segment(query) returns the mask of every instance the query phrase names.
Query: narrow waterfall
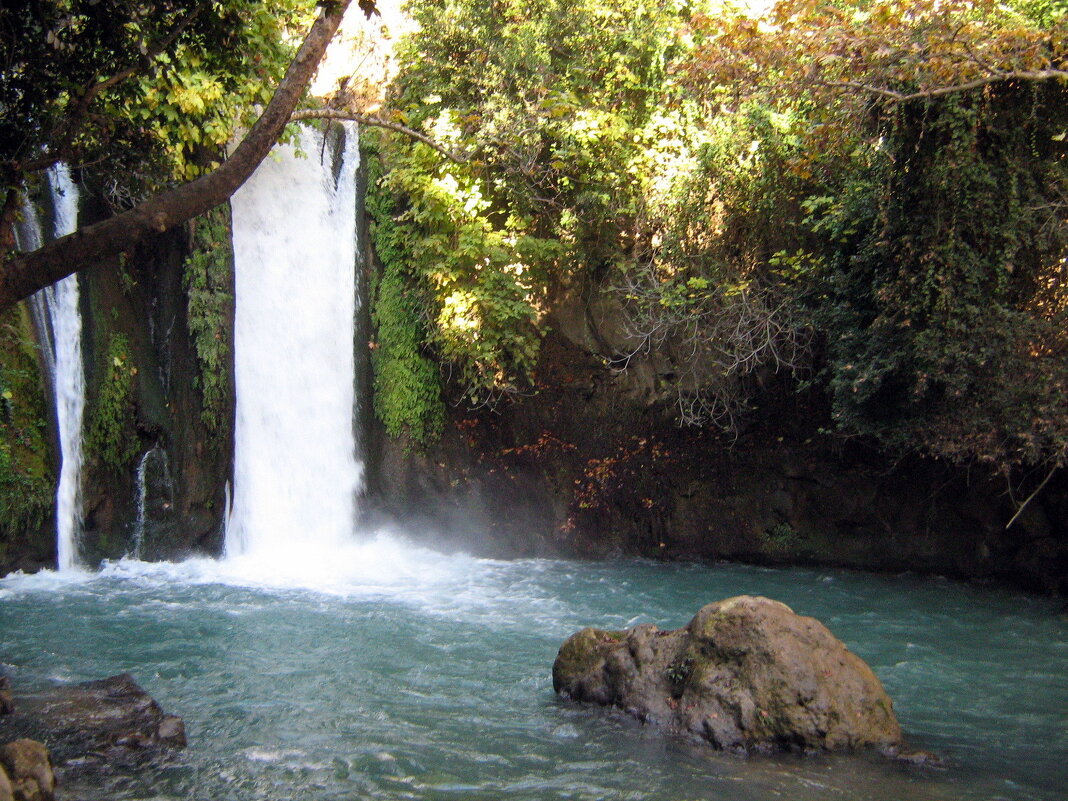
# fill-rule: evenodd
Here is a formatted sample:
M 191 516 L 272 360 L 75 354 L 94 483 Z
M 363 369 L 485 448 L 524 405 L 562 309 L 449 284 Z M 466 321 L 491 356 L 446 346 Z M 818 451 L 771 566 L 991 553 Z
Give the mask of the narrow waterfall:
M 82 465 L 82 428 L 85 399 L 85 380 L 82 356 L 82 327 L 77 276 L 72 275 L 34 294 L 31 305 L 42 342 L 55 404 L 61 465 L 56 495 L 57 565 L 61 571 L 78 567 L 78 544 L 82 521 L 80 482 Z M 79 194 L 66 164 L 60 164 L 47 172 L 53 208 L 53 237 L 58 238 L 76 230 Z M 43 240 L 34 210 L 27 203 L 19 233 L 20 247 L 29 251 L 40 247 Z
M 157 443 L 142 456 L 136 472 L 136 514 L 132 547 L 128 554 L 136 559 L 144 558 L 146 530 L 149 522 L 149 503 L 150 491 L 157 504 L 162 504 L 164 509 L 169 508 L 173 500 L 173 485 L 167 452 Z
M 270 569 L 286 570 L 294 558 L 325 559 L 339 546 L 351 542 L 363 467 L 358 457 L 354 427 L 355 381 L 354 324 L 357 308 L 355 190 L 359 155 L 357 129 L 353 126 L 326 135 L 309 129 L 301 133 L 298 155 L 292 146 L 279 146 L 232 199 L 236 294 L 235 346 L 236 408 L 233 506 L 227 522 L 225 552 L 228 559 L 242 557 Z

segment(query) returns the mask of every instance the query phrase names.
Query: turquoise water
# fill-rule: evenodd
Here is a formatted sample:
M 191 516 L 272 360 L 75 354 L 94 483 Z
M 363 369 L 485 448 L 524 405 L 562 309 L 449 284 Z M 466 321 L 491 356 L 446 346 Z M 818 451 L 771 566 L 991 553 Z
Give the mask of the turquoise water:
M 0 658 L 16 684 L 26 687 L 130 672 L 168 711 L 185 717 L 190 746 L 180 757 L 132 776 L 111 777 L 104 786 L 68 786 L 67 797 L 186 799 L 792 799 L 1063 799 L 1068 791 L 1068 625 L 1056 602 L 937 580 L 810 570 L 769 570 L 736 566 L 677 566 L 637 562 L 493 561 L 444 556 L 380 540 L 378 547 L 345 556 L 366 560 L 360 567 L 287 582 L 205 560 L 173 565 L 120 561 L 93 575 L 48 574 L 0 579 Z M 911 744 L 945 757 L 939 769 L 908 767 L 871 756 L 790 756 L 742 760 L 661 735 L 609 710 L 577 707 L 553 696 L 550 668 L 561 640 L 586 624 L 615 629 L 649 620 L 665 628 L 683 625 L 702 604 L 740 593 L 769 595 L 819 619 L 875 669 L 892 697 Z

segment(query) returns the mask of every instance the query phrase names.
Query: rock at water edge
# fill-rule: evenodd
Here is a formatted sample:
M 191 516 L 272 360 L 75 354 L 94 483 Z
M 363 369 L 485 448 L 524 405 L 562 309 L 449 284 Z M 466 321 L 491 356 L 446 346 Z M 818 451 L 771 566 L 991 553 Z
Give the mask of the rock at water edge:
M 814 618 L 799 616 L 783 603 L 757 596 L 739 596 L 704 606 L 685 628 L 665 632 L 648 623 L 621 632 L 587 628 L 570 637 L 561 648 L 553 667 L 553 688 L 571 699 L 615 706 L 645 721 L 661 725 L 667 730 L 697 736 L 717 748 L 741 752 L 783 750 L 847 750 L 872 747 L 895 751 L 904 741 L 889 698 L 871 669 Z
M 20 739 L 4 745 L 0 746 L 0 775 L 4 775 L 0 782 L 0 799 L 4 799 L 4 783 L 6 778 L 11 798 L 15 801 L 53 801 L 55 788 L 55 779 L 48 750 L 42 743 L 28 739 Z

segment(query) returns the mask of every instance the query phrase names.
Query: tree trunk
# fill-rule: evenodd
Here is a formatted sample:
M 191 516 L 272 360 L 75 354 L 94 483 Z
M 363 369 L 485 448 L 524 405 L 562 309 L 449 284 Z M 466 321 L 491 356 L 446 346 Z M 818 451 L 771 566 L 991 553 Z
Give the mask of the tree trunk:
M 350 0 L 341 0 L 326 5 L 313 25 L 263 113 L 228 159 L 214 171 L 149 199 L 132 209 L 56 240 L 35 251 L 15 255 L 8 259 L 0 272 L 0 310 L 77 271 L 130 248 L 147 235 L 168 230 L 223 203 L 247 180 L 280 137 L 339 25 Z

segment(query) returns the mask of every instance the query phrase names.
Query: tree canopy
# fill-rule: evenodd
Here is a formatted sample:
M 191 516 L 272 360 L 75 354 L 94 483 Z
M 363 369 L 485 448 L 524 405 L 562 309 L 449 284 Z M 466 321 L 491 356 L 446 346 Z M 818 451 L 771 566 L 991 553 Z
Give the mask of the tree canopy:
M 254 104 L 267 102 L 296 50 L 291 34 L 308 28 L 314 16 L 311 2 L 292 0 L 268 4 L 238 0 L 221 3 L 169 2 L 146 4 L 121 0 L 54 0 L 7 5 L 0 12 L 0 46 L 5 67 L 0 75 L 0 90 L 4 111 L 0 127 L 0 158 L 6 166 L 27 170 L 62 159 L 73 165 L 92 163 L 112 172 L 131 171 L 149 178 L 152 167 L 179 178 L 189 178 L 215 160 L 238 127 L 252 124 Z
M 1068 26 L 1063 5 L 1055 0 L 1029 0 L 1007 3 L 996 0 L 876 0 L 872 2 L 827 2 L 819 0 L 779 0 L 760 16 L 733 13 L 697 14 L 693 21 L 696 45 L 687 65 L 695 89 L 707 96 L 708 90 L 727 86 L 733 94 L 743 95 L 770 88 L 781 96 L 806 97 L 829 108 L 839 104 L 866 104 L 875 98 L 894 102 L 941 97 L 1007 81 L 1068 81 Z
M 1068 453 L 1068 16 L 1055 0 L 836 0 L 781 0 L 756 16 L 712 3 L 591 0 L 570 4 L 417 0 L 410 5 L 422 28 L 407 41 L 391 103 L 394 113 L 470 157 L 458 164 L 414 142 L 384 136 L 376 229 L 388 255 L 376 313 L 405 336 L 380 337 L 376 358 L 436 383 L 434 373 L 412 367 L 429 354 L 446 362 L 473 401 L 522 390 L 536 360 L 542 310 L 570 286 L 594 286 L 616 300 L 629 318 L 630 349 L 601 348 L 610 365 L 621 368 L 652 350 L 673 365 L 659 388 L 682 422 L 738 428 L 765 375 L 774 370 L 826 395 L 832 414 L 827 427 L 843 436 L 865 436 L 890 449 L 1012 466 L 1062 463 Z M 387 381 L 378 399 L 397 430 L 432 408 L 430 388 L 392 409 Z
M 78 269 L 119 252 L 150 232 L 166 230 L 224 201 L 239 187 L 284 131 L 346 9 L 347 0 L 325 4 L 298 50 L 295 34 L 310 22 L 315 12 L 310 0 L 292 0 L 269 4 L 239 0 L 212 3 L 172 2 L 145 4 L 120 0 L 41 0 L 0 8 L 0 158 L 5 194 L 0 230 L 0 308 Z M 91 166 L 118 215 L 28 254 L 13 254 L 13 229 L 21 190 L 42 170 L 61 159 L 76 167 Z M 223 147 L 245 126 L 249 132 L 224 162 Z

